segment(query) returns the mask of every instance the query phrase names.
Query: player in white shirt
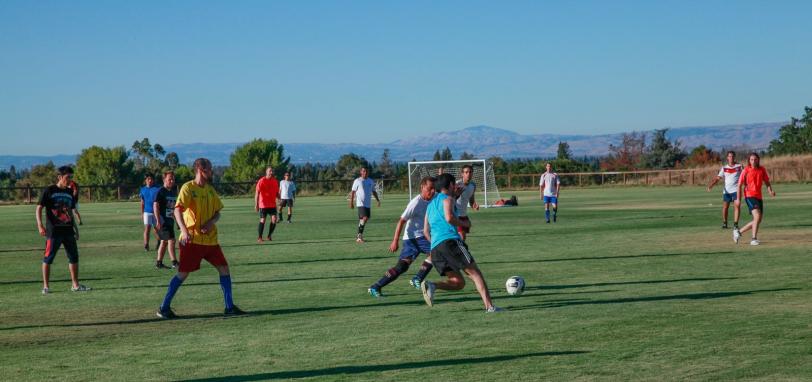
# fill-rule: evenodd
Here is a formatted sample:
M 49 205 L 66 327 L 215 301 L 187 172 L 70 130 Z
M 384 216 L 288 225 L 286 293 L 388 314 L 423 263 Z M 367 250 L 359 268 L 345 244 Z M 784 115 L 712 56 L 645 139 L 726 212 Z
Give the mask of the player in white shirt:
M 735 151 L 727 151 L 727 164 L 721 168 L 717 176 L 712 179 L 707 188 L 709 193 L 716 183 L 724 177 L 722 217 L 723 222 L 722 226 L 723 230 L 728 228 L 728 212 L 731 201 L 734 203 L 734 229 L 738 229 L 738 225 L 740 213 L 740 203 L 737 196 L 739 181 L 743 168 L 741 164 L 736 163 L 735 158 Z
M 285 172 L 283 180 L 279 182 L 280 205 L 279 212 L 279 220 L 282 221 L 282 209 L 287 207 L 287 223 L 291 223 L 294 202 L 296 191 L 297 190 L 294 182 L 290 180 L 291 176 L 290 172 Z
M 393 253 L 397 251 L 401 240 L 401 233 L 403 232 L 402 239 L 403 247 L 396 265 L 388 270 L 383 277 L 368 289 L 369 294 L 374 297 L 382 297 L 382 288 L 398 278 L 401 274 L 405 273 L 421 253 L 430 255 L 431 244 L 425 237 L 423 228 L 426 210 L 428 205 L 435 193 L 434 186 L 435 179 L 431 177 L 425 177 L 420 181 L 421 193 L 410 201 L 398 221 L 393 239 L 388 250 Z M 427 258 L 422 265 L 417 275 L 410 281 L 410 285 L 420 288 L 420 284 L 431 270 L 433 266 Z M 405 233 L 402 231 L 406 227 Z
M 476 184 L 471 179 L 473 172 L 473 167 L 470 165 L 464 165 L 462 168 L 462 179 L 456 183 L 458 189 L 461 190 L 460 196 L 455 200 L 459 220 L 468 221 L 469 225 L 464 228 L 458 225 L 457 230 L 463 241 L 465 240 L 467 235 L 470 231 L 470 220 L 467 214 L 467 209 L 469 205 L 475 210 L 479 210 L 479 205 L 476 203 L 475 198 Z
M 349 206 L 351 210 L 357 206 L 358 210 L 359 224 L 356 238 L 356 242 L 363 243 L 363 234 L 366 223 L 371 216 L 371 199 L 373 195 L 377 202 L 377 206 L 380 207 L 380 200 L 375 188 L 375 183 L 372 179 L 368 178 L 368 170 L 365 166 L 360 169 L 360 177 L 354 180 L 350 197 Z
M 560 179 L 558 175 L 552 171 L 552 167 L 551 163 L 546 163 L 546 172 L 541 175 L 539 185 L 540 195 L 542 198 L 545 205 L 545 213 L 546 223 L 550 223 L 550 206 L 552 206 L 553 212 L 553 217 L 552 215 L 553 222 L 557 222 L 557 209 L 560 186 Z

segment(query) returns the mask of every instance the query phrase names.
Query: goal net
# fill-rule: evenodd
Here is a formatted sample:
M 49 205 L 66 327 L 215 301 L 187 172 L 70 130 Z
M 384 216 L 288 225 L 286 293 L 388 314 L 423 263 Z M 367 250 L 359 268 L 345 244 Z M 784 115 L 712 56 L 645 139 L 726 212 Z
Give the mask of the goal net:
M 469 160 L 433 161 L 417 161 L 408 163 L 409 177 L 409 191 L 410 199 L 420 193 L 420 182 L 423 177 L 430 176 L 436 176 L 442 173 L 447 173 L 453 175 L 457 181 L 462 181 L 462 167 L 469 164 L 473 169 L 472 180 L 476 185 L 475 199 L 480 206 L 485 207 L 494 207 L 496 202 L 500 199 L 499 193 L 496 183 L 492 165 L 489 161 L 481 159 Z

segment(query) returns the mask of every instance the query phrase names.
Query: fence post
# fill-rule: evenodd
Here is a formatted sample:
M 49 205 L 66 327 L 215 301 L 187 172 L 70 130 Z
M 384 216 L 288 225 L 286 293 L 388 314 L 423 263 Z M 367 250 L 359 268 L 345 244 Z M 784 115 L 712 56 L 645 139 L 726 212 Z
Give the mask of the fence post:
M 670 186 L 672 182 L 672 174 L 670 170 L 667 170 L 668 176 L 668 185 Z
M 510 189 L 511 187 L 511 171 L 509 171 L 507 175 L 507 188 Z
M 30 204 L 31 202 L 31 193 L 32 193 L 31 189 L 31 185 L 27 185 L 26 189 L 27 195 L 27 203 Z
M 601 184 L 599 185 L 603 186 L 604 184 L 604 175 L 605 174 L 601 173 Z
M 579 187 L 582 187 L 582 176 L 580 172 L 578 175 L 578 183 Z
M 627 175 L 625 171 L 623 174 L 623 184 L 626 185 L 626 175 Z
M 647 171 L 645 174 L 645 185 L 648 186 L 649 184 L 649 174 Z
M 121 200 L 122 199 L 121 194 L 121 185 L 118 185 L 117 188 L 117 200 Z
M 691 185 L 695 185 L 695 172 L 693 169 L 691 172 Z

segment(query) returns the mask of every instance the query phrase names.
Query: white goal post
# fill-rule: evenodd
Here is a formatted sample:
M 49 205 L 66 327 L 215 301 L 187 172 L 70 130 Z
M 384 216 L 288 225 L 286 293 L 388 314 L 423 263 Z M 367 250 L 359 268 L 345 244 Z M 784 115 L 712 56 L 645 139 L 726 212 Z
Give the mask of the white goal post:
M 442 173 L 448 173 L 453 175 L 458 181 L 462 180 L 462 167 L 469 164 L 474 169 L 472 179 L 476 185 L 476 189 L 475 198 L 478 204 L 483 207 L 496 207 L 495 203 L 500 199 L 499 193 L 494 174 L 492 162 L 482 159 L 474 159 L 472 160 L 428 161 L 420 161 L 408 162 L 409 184 L 409 193 L 410 199 L 419 194 L 420 181 L 423 177 L 430 176 L 436 176 Z

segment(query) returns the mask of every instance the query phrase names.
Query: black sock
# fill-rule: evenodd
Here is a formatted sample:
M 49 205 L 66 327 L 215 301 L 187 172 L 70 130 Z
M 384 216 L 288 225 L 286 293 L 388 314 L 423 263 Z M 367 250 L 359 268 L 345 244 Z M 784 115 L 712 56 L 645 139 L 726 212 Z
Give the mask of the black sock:
M 364 232 L 365 224 L 363 223 L 359 223 L 358 228 L 358 234 L 363 234 Z
M 290 222 L 291 220 L 292 214 L 288 214 L 287 217 L 287 221 Z
M 260 222 L 258 225 L 258 237 L 260 238 L 263 236 L 264 226 L 265 225 L 264 222 Z
M 432 270 L 433 266 L 433 264 L 427 260 L 425 260 L 421 265 L 419 270 L 416 274 L 416 278 L 417 276 L 421 282 L 427 277 L 428 273 Z
M 409 269 L 410 263 L 403 260 L 399 260 L 397 264 L 386 272 L 385 275 L 372 286 L 374 288 L 379 289 L 387 285 L 399 277 L 403 273 Z
M 269 237 L 271 237 L 276 227 L 276 223 L 271 222 L 269 226 L 268 238 Z

